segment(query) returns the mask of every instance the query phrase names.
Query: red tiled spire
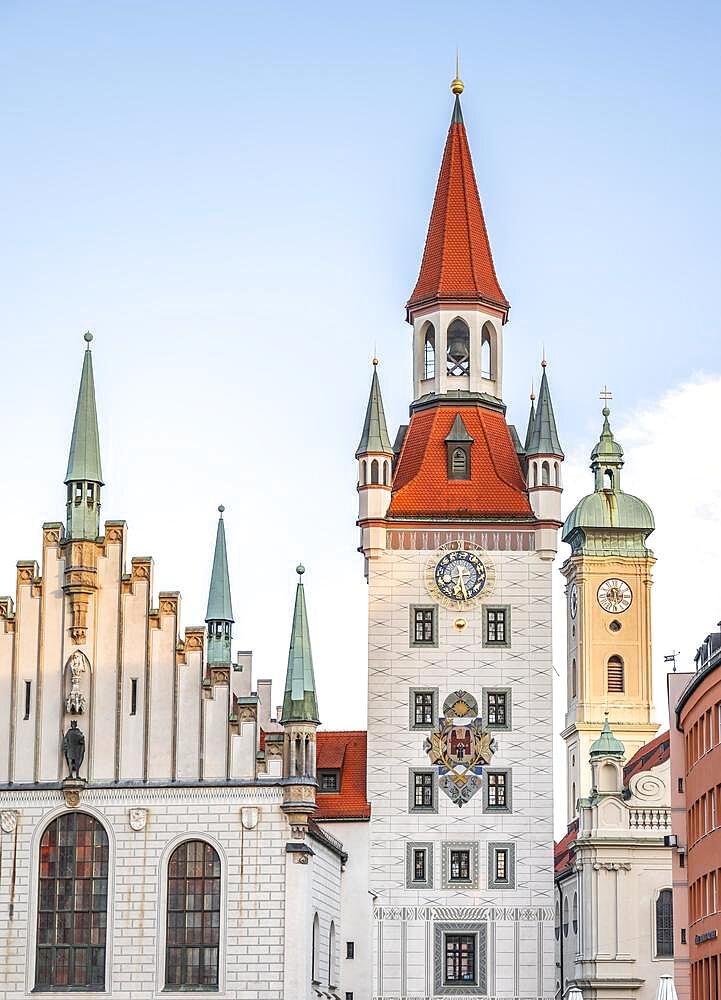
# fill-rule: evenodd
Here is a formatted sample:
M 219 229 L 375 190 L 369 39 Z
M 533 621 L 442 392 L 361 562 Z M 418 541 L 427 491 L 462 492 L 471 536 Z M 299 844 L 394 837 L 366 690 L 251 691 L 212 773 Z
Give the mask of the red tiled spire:
M 439 301 L 474 301 L 487 303 L 502 310 L 504 323 L 510 308 L 496 276 L 486 227 L 475 178 L 468 141 L 457 93 L 439 176 L 418 280 L 407 305 L 408 312 L 423 304 Z

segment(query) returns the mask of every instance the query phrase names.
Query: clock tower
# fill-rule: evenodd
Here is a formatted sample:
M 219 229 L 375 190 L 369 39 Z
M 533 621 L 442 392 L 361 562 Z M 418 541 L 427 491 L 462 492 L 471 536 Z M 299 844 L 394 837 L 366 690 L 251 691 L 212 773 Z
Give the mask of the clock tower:
M 623 450 L 611 431 L 608 405 L 604 405 L 602 434 L 591 454 L 591 467 L 594 477 L 594 492 L 582 499 L 567 518 L 562 531 L 563 540 L 571 546 L 571 554 L 561 570 L 567 582 L 567 713 L 563 734 L 567 747 L 568 798 L 567 807 L 569 823 L 578 814 L 578 799 L 588 797 L 592 784 L 589 756 L 591 746 L 600 735 L 606 716 L 630 757 L 653 737 L 659 727 L 653 719 L 650 600 L 654 557 L 646 542 L 654 527 L 653 513 L 644 501 L 621 490 Z M 604 391 L 606 404 L 611 395 Z
M 457 996 L 551 1000 L 555 987 L 553 909 L 551 579 L 560 518 L 562 456 L 546 370 L 524 443 L 508 420 L 502 393 L 503 337 L 510 309 L 495 270 L 460 105 L 461 80 L 452 83 L 455 100 L 418 279 L 405 311 L 412 331 L 414 401 L 392 444 L 387 427 L 376 363 L 361 438 L 357 449 L 360 540 L 369 592 L 368 641 L 368 793 L 372 806 L 369 851 L 370 889 L 374 900 L 372 997 L 376 1000 Z

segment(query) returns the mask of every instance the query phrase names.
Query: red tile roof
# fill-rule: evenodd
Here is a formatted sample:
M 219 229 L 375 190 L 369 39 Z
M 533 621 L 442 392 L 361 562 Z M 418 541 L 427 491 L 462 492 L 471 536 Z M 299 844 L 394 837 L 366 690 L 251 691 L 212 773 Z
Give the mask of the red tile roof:
M 569 825 L 567 834 L 560 841 L 555 844 L 554 853 L 554 872 L 557 877 L 569 868 L 572 860 L 571 846 L 575 843 L 577 837 L 579 825 L 578 818 Z
M 394 475 L 389 515 L 410 516 L 421 514 L 431 516 L 446 516 L 531 517 L 532 513 L 527 494 L 525 482 L 505 418 L 501 412 L 477 406 L 456 407 L 444 405 L 413 413 Z M 447 447 L 445 440 L 459 411 L 467 430 L 474 440 L 471 446 L 471 480 L 449 480 L 447 472 Z
M 624 784 L 627 785 L 631 778 L 638 773 L 649 770 L 669 760 L 670 754 L 670 732 L 666 731 L 639 749 L 624 767 Z
M 317 737 L 316 768 L 341 769 L 341 785 L 339 793 L 316 793 L 317 809 L 313 818 L 319 822 L 337 820 L 368 820 L 371 812 L 367 798 L 366 783 L 367 735 L 366 731 L 334 731 L 318 730 Z
M 465 128 L 458 107 L 448 133 L 432 210 L 419 277 L 407 305 L 408 310 L 423 304 L 439 300 L 469 300 L 489 303 L 501 309 L 505 319 L 509 306 L 497 280 Z

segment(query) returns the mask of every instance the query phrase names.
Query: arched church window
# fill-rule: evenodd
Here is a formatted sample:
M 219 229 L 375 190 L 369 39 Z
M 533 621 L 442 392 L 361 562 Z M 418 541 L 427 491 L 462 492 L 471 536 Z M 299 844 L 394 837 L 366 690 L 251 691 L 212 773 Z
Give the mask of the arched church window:
M 571 814 L 575 816 L 576 810 L 576 799 L 577 801 L 576 792 L 576 786 L 574 781 L 571 787 Z
M 538 485 L 538 466 L 535 461 L 533 464 L 533 485 L 534 487 Z
M 620 656 L 616 655 L 609 658 L 607 666 L 607 689 L 608 693 L 623 693 L 625 689 L 624 662 Z
M 390 473 L 389 472 L 389 462 L 384 460 L 383 467 L 383 485 L 388 486 L 389 484 Z
M 546 460 L 542 464 L 542 478 L 541 483 L 544 487 L 550 485 L 550 469 L 549 464 Z
M 557 899 L 555 906 L 555 937 L 558 941 L 560 937 L 560 907 Z
M 490 323 L 484 325 L 481 336 L 481 374 L 484 379 L 491 379 L 494 377 L 493 370 L 493 354 Z
M 451 376 L 464 376 L 469 374 L 470 368 L 469 339 L 469 329 L 466 323 L 460 319 L 456 319 L 448 326 L 447 337 L 447 374 Z
M 165 987 L 188 987 L 205 988 L 218 986 L 220 923 L 220 858 L 212 846 L 204 841 L 190 840 L 179 844 L 170 856 L 168 867 Z
M 556 487 L 560 487 L 560 466 L 558 462 L 554 462 L 554 484 Z
M 48 825 L 40 840 L 38 913 L 35 986 L 37 990 L 105 989 L 105 979 L 109 847 L 106 829 L 93 817 L 81 811 L 60 815 Z
M 578 934 L 578 899 L 577 894 L 578 893 L 574 892 L 572 914 L 572 925 L 574 934 Z
M 564 937 L 568 937 L 569 921 L 569 909 L 568 898 L 565 898 L 563 904 L 563 933 Z
M 655 907 L 656 939 L 656 957 L 672 957 L 674 953 L 673 944 L 673 905 L 672 890 L 667 888 L 660 891 Z
M 431 379 L 435 377 L 435 331 L 433 325 L 429 323 L 426 328 L 424 339 L 424 379 Z
M 373 459 L 371 463 L 371 484 L 375 485 L 379 485 L 379 464 L 377 459 Z
M 312 932 L 312 960 L 311 973 L 313 982 L 319 983 L 320 969 L 320 924 L 318 912 L 316 912 L 313 919 Z
M 328 961 L 329 965 L 328 972 L 328 984 L 331 988 L 335 986 L 335 977 L 334 973 L 335 967 L 335 959 L 336 939 L 335 926 L 334 921 L 331 921 L 329 933 L 329 938 Z
M 366 486 L 367 482 L 367 460 L 364 459 L 361 464 L 361 484 Z

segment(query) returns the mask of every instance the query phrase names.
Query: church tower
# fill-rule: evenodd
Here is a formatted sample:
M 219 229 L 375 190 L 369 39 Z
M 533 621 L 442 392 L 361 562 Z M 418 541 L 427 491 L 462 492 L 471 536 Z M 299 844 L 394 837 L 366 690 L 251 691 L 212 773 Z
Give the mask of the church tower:
M 402 425 L 391 447 L 375 364 L 361 440 L 357 450 L 360 542 L 369 589 L 368 796 L 373 804 L 369 848 L 370 889 L 375 899 L 373 997 L 503 996 L 549 1000 L 554 994 L 553 901 L 551 579 L 560 523 L 561 451 L 546 371 L 524 444 L 507 418 L 503 392 L 503 338 L 510 308 L 496 275 L 459 99 L 464 86 L 457 77 L 451 86 L 455 99 L 418 279 L 405 310 L 412 332 L 413 397 L 408 424 Z
M 615 439 L 609 423 L 610 410 L 605 404 L 601 437 L 590 455 L 595 491 L 578 502 L 563 526 L 563 540 L 571 546 L 571 555 L 561 569 L 566 580 L 568 673 L 566 723 L 562 734 L 567 746 L 568 822 L 576 817 L 579 799 L 589 796 L 593 784 L 588 753 L 599 736 L 608 717 L 629 758 L 652 738 L 659 727 L 653 718 L 651 640 L 651 572 L 655 560 L 646 543 L 655 526 L 652 512 L 644 501 L 622 491 L 623 448 Z M 603 393 L 606 403 L 611 394 Z

